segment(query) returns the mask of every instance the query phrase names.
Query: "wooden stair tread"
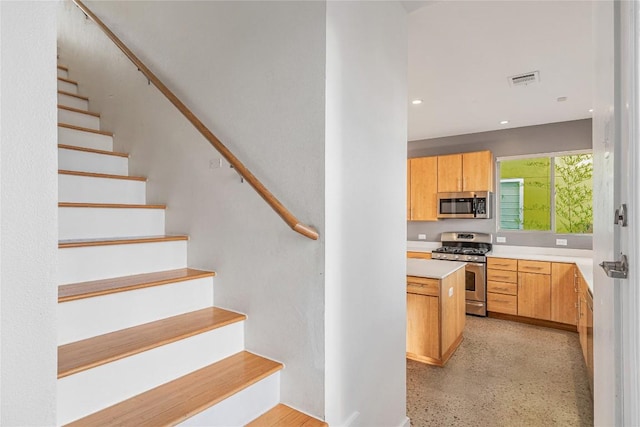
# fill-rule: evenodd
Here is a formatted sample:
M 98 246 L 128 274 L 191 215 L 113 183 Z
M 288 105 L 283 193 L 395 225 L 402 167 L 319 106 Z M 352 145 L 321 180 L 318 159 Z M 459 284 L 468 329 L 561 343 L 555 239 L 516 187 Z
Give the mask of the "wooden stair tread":
M 58 173 L 64 175 L 84 176 L 87 177 L 104 178 L 117 179 L 139 181 L 146 181 L 145 177 L 132 176 L 124 175 L 116 175 L 99 173 L 89 172 L 76 171 L 64 170 L 59 170 Z
M 300 412 L 290 407 L 283 404 L 279 404 L 267 412 L 246 425 L 246 427 L 326 427 L 329 425 L 322 421 Z
M 61 81 L 68 83 L 73 84 L 77 86 L 79 84 L 76 81 L 61 77 L 57 77 L 58 80 Z
M 58 90 L 58 94 L 65 95 L 81 99 L 87 101 L 89 100 L 88 97 L 64 91 Z
M 127 244 L 148 243 L 175 241 L 188 240 L 188 236 L 180 235 L 162 235 L 160 236 L 121 237 L 115 238 L 87 239 L 81 239 L 59 240 L 58 247 L 61 248 L 71 248 L 95 246 L 101 246 Z
M 166 209 L 166 205 L 162 204 L 121 204 L 99 203 L 90 203 L 68 202 L 59 202 L 57 207 L 76 208 L 96 208 L 135 209 Z
M 127 158 L 130 156 L 125 153 L 109 151 L 76 146 L 63 144 L 58 144 L 58 148 L 63 149 L 79 151 L 114 156 Z
M 58 303 L 98 296 L 144 288 L 162 285 L 170 283 L 174 283 L 215 276 L 214 272 L 185 268 L 179 269 L 114 278 L 77 283 L 59 286 L 58 291 Z
M 91 133 L 103 135 L 112 137 L 114 133 L 110 132 L 104 131 L 73 125 L 64 123 L 58 123 L 58 127 L 66 128 L 69 129 L 74 130 Z
M 68 72 L 68 68 L 65 66 L 61 65 L 57 65 L 57 68 Z
M 61 104 L 57 104 L 57 108 L 87 115 L 89 115 L 100 118 L 100 114 L 98 113 L 93 112 L 85 110 L 67 106 Z
M 177 424 L 218 403 L 228 397 L 282 369 L 282 364 L 261 357 L 248 352 L 243 351 L 206 367 L 112 406 L 71 423 L 67 426 L 124 426 L 153 427 Z
M 245 315 L 225 310 L 215 307 L 208 308 L 136 326 L 76 342 L 58 347 L 58 378 L 62 378 L 79 372 L 187 338 L 246 319 Z

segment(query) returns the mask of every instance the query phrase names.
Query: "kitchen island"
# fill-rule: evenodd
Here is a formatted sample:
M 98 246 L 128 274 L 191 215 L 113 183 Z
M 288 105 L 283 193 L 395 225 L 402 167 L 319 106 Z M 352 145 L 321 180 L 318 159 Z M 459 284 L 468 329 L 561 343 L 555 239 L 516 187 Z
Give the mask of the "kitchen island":
M 407 259 L 407 327 L 406 356 L 410 359 L 443 367 L 462 341 L 465 320 L 465 263 L 459 262 L 422 259 Z

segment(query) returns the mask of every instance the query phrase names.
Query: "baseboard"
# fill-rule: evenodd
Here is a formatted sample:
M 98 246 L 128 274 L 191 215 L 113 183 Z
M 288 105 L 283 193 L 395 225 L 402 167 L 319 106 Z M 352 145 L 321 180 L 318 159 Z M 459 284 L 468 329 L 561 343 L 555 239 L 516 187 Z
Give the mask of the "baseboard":
M 572 332 L 577 332 L 577 326 L 550 321 L 519 316 L 494 312 L 488 312 L 488 317 L 493 318 L 512 321 L 522 323 L 567 331 Z

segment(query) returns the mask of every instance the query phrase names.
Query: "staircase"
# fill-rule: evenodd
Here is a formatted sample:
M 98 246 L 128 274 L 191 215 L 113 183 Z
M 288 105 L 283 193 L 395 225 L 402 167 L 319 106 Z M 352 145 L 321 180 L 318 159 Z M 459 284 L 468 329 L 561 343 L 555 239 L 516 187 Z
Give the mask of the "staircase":
M 325 423 L 279 403 L 281 364 L 243 350 L 246 315 L 214 307 L 213 272 L 189 268 L 187 260 L 188 236 L 165 235 L 165 205 L 146 205 L 145 177 L 128 176 L 128 154 L 113 152 L 113 134 L 101 130 L 99 113 L 89 112 L 89 100 L 79 94 L 77 83 L 69 79 L 68 69 L 58 65 L 59 219 L 58 391 L 58 424 L 84 426 L 112 425 L 139 426 L 185 425 L 200 426 L 326 426 Z

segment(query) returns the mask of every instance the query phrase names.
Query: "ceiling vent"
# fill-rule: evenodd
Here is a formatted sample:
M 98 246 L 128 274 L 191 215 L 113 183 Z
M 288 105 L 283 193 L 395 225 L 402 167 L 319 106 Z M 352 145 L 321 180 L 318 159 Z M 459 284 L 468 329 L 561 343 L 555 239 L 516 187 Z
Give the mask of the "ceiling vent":
M 526 73 L 509 77 L 508 78 L 509 83 L 511 87 L 519 86 L 526 86 L 531 84 L 540 83 L 539 74 L 538 70 Z

